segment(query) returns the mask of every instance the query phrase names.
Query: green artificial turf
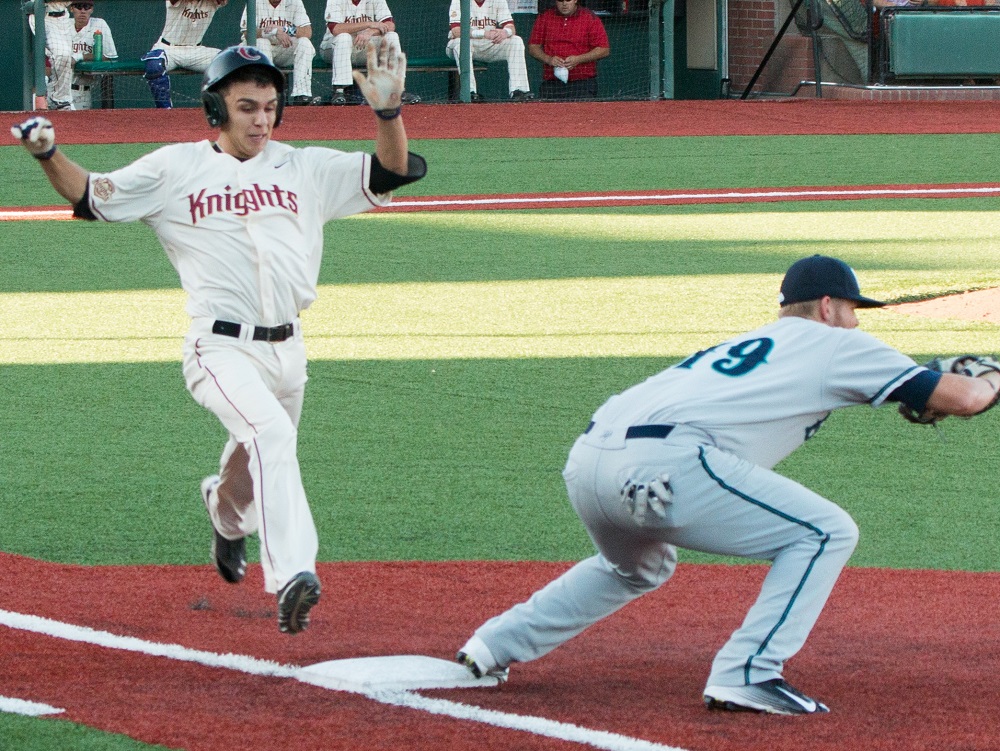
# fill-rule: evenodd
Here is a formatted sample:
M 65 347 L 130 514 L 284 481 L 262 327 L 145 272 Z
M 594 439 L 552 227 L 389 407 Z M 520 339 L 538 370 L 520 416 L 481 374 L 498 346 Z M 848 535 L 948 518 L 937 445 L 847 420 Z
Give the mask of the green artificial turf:
M 127 736 L 103 732 L 81 725 L 58 719 L 38 718 L 0 713 L 0 748 L 10 751 L 144 751 L 168 750 L 166 746 L 144 744 Z
M 446 195 L 573 191 L 643 190 L 817 185 L 849 185 L 994 181 L 1000 169 L 1000 134 L 950 134 L 934 135 L 775 136 L 499 139 L 487 145 L 482 139 L 411 140 L 411 149 L 425 156 L 429 166 L 427 178 L 400 192 L 410 195 Z M 0 189 L 0 205 L 49 205 L 63 202 L 33 168 L 34 164 L 19 145 L 0 147 L 0 169 L 9 179 Z M 66 145 L 62 150 L 89 170 L 108 171 L 130 162 L 159 144 L 116 144 L 112 145 Z M 344 150 L 372 150 L 372 144 L 367 141 L 322 143 Z
M 614 208 L 546 211 L 373 214 L 329 224 L 319 300 L 305 317 L 313 354 L 300 440 L 301 467 L 321 536 L 321 560 L 574 559 L 589 554 L 590 543 L 565 501 L 560 471 L 572 441 L 604 399 L 687 354 L 771 319 L 780 275 L 794 259 L 819 251 L 843 257 L 858 269 L 866 293 L 894 301 L 1000 285 L 998 199 L 955 199 Z M 196 491 L 201 477 L 214 471 L 225 435 L 212 416 L 194 404 L 184 388 L 178 358 L 184 318 L 175 274 L 150 230 L 140 225 L 101 226 L 82 222 L 11 222 L 0 224 L 0 313 L 7 322 L 2 363 L 0 381 L 9 403 L 0 413 L 4 450 L 0 456 L 0 549 L 51 560 L 87 563 L 205 563 L 208 526 Z M 956 136 L 509 140 L 484 153 L 482 141 L 428 141 L 414 145 L 430 158 L 431 176 L 403 192 L 428 194 L 924 182 L 973 182 L 993 179 L 996 135 Z M 990 464 L 992 414 L 970 421 L 945 421 L 943 443 L 932 430 L 905 425 L 890 409 L 839 411 L 815 439 L 779 468 L 847 507 L 863 526 L 855 565 L 996 570 L 996 557 L 983 541 L 997 521 L 987 482 L 967 469 Z M 996 325 L 914 318 L 878 311 L 863 314 L 863 327 L 918 359 L 961 351 L 998 351 Z M 40 173 L 27 170 L 19 147 L 0 148 L 0 162 L 14 178 L 0 189 L 0 205 L 56 202 Z M 109 167 L 130 161 L 149 146 L 66 146 L 72 157 Z M 488 184 L 464 168 L 473 155 L 499 163 Z M 80 352 L 100 352 L 104 362 L 75 361 Z M 152 517 L 171 520 L 149 531 Z

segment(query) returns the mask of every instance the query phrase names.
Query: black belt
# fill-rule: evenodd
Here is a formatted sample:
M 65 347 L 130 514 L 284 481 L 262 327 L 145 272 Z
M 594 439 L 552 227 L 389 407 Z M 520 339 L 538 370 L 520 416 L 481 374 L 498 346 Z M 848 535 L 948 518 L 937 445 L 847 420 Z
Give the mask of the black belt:
M 71 87 L 72 90 L 83 91 L 88 91 L 90 90 L 90 86 L 83 86 L 75 84 L 72 84 Z
M 164 38 L 161 37 L 160 42 L 161 43 L 168 46 L 172 46 L 171 43 Z
M 254 326 L 253 337 L 254 341 L 282 342 L 292 337 L 294 333 L 294 326 L 291 322 L 273 327 Z M 240 337 L 242 326 L 238 323 L 216 320 L 212 328 L 212 333 L 236 338 Z
M 60 11 L 56 12 L 49 12 L 46 14 L 50 17 L 60 17 L 64 16 L 66 12 L 64 11 Z
M 651 438 L 662 439 L 669 435 L 675 426 L 673 425 L 638 425 L 627 428 L 625 435 L 625 439 L 646 438 Z M 584 433 L 589 433 L 596 423 L 591 421 Z

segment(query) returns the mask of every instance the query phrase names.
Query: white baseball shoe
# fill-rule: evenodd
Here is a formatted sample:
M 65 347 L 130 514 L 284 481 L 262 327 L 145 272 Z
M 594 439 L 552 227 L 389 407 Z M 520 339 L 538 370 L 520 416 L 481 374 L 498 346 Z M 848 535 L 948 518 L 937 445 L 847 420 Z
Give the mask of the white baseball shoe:
M 499 665 L 482 639 L 474 635 L 466 643 L 456 655 L 456 661 L 466 667 L 476 678 L 491 677 L 496 678 L 500 683 L 507 682 L 509 675 L 509 667 Z
M 743 711 L 759 712 L 783 715 L 797 715 L 830 712 L 829 707 L 807 696 L 793 687 L 782 679 L 778 678 L 762 682 L 739 687 L 717 686 L 709 686 L 705 689 L 703 698 L 706 706 L 709 710 Z

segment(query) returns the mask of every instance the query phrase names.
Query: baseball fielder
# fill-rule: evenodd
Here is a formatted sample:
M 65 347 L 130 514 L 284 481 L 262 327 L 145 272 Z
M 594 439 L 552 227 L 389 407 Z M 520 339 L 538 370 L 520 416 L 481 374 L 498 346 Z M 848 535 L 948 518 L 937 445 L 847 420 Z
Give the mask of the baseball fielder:
M 312 66 L 316 50 L 311 40 L 312 26 L 302 0 L 256 0 L 257 29 L 256 34 L 256 46 L 278 66 L 293 67 L 292 89 L 289 104 L 296 105 L 320 105 L 321 100 L 312 96 Z M 247 38 L 247 14 L 245 9 L 241 19 L 241 33 L 245 44 Z
M 144 77 L 148 83 L 156 108 L 172 108 L 169 72 L 182 67 L 203 73 L 221 50 L 215 48 L 202 46 L 201 42 L 217 10 L 226 4 L 229 0 L 165 0 L 166 10 L 165 24 L 159 39 L 141 59 L 145 64 Z
M 470 4 L 470 15 L 472 59 L 493 62 L 503 60 L 508 66 L 510 98 L 515 101 L 524 101 L 534 99 L 534 95 L 530 93 L 523 40 L 517 35 L 513 18 L 506 0 L 472 0 Z M 460 69 L 461 0 L 452 0 L 449 13 L 450 31 L 446 51 L 449 56 L 454 58 Z M 478 94 L 474 72 L 470 70 L 470 85 L 473 101 L 481 101 L 482 97 Z
M 157 234 L 187 293 L 191 326 L 183 347 L 183 373 L 192 398 L 215 414 L 229 432 L 218 474 L 204 478 L 201 490 L 213 524 L 212 554 L 220 575 L 234 584 L 245 576 L 245 537 L 258 532 L 266 591 L 277 594 L 279 630 L 293 634 L 308 626 L 309 610 L 319 601 L 320 583 L 315 573 L 317 536 L 303 487 L 296 453 L 297 431 L 306 380 L 306 359 L 299 313 L 316 298 L 325 222 L 387 204 L 394 189 L 424 176 L 425 160 L 408 152 L 408 142 L 400 114 L 406 64 L 398 46 L 371 44 L 367 77 L 357 72 L 356 79 L 376 114 L 375 155 L 314 147 L 298 149 L 270 139 L 283 116 L 284 75 L 264 55 L 253 47 L 232 47 L 219 54 L 206 71 L 201 92 L 209 124 L 221 128 L 217 139 L 166 146 L 111 173 L 89 173 L 57 149 L 51 122 L 35 117 L 12 129 L 78 217 L 108 222 L 142 221 Z
M 328 0 L 324 14 L 326 28 L 319 50 L 321 57 L 331 63 L 333 95 L 330 104 L 343 105 L 350 103 L 345 89 L 351 85 L 353 68 L 365 63 L 367 42 L 378 35 L 393 40 L 395 44 L 400 44 L 392 15 L 385 0 Z M 405 91 L 402 98 L 404 105 L 421 101 L 419 97 Z
M 49 109 L 59 110 L 72 109 L 72 98 L 71 89 L 73 74 L 73 22 L 68 12 L 69 2 L 45 2 L 45 22 L 44 26 L 45 50 L 50 70 L 47 86 L 46 102 Z M 31 31 L 35 32 L 35 21 L 33 12 L 27 17 Z
M 858 528 L 839 506 L 770 469 L 818 431 L 833 410 L 855 405 L 900 402 L 920 413 L 974 415 L 996 404 L 1000 373 L 983 367 L 978 377 L 932 371 L 858 329 L 855 309 L 884 305 L 861 295 L 853 271 L 839 259 L 815 255 L 792 264 L 782 281 L 779 320 L 700 352 L 608 400 L 573 446 L 563 473 L 570 500 L 599 551 L 521 603 L 482 625 L 456 655 L 475 674 L 506 678 L 508 665 L 541 657 L 605 617 L 668 580 L 677 566 L 676 546 L 712 553 L 770 560 L 772 565 L 757 599 L 744 620 L 715 657 L 703 698 L 708 708 L 791 714 L 826 712 L 828 707 L 789 685 L 783 678 L 784 663 L 800 650 L 858 540 Z
M 101 31 L 104 59 L 115 60 L 118 56 L 110 27 L 104 19 L 92 17 L 94 6 L 90 0 L 80 0 L 72 3 L 69 7 L 74 19 L 73 58 L 76 63 L 85 59 L 93 60 L 94 42 L 95 31 Z M 94 76 L 75 73 L 71 84 L 73 108 L 77 110 L 88 110 L 92 108 L 92 95 L 91 91 L 94 81 Z

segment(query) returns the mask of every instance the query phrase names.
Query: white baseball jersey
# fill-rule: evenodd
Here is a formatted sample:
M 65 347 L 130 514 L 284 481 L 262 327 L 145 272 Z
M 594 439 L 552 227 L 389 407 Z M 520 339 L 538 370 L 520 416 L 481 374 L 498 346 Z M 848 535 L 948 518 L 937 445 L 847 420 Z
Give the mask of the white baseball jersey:
M 257 36 L 260 37 L 279 29 L 291 26 L 299 27 L 312 25 L 302 0 L 279 0 L 277 7 L 269 0 L 257 0 L 256 5 L 257 27 Z M 247 24 L 247 16 L 245 8 L 241 20 L 241 32 L 245 35 Z
M 506 0 L 485 0 L 481 3 L 477 0 L 470 0 L 470 25 L 472 29 L 486 30 L 500 27 L 514 21 Z M 460 0 L 452 0 L 449 15 L 449 22 L 451 27 L 461 24 L 461 11 Z
M 865 403 L 878 407 L 895 388 L 925 369 L 908 357 L 860 330 L 831 327 L 817 321 L 790 316 L 701 352 L 608 400 L 594 415 L 595 429 L 606 430 L 644 424 L 679 424 L 703 431 L 707 443 L 769 469 L 813 435 L 833 409 Z
M 352 23 L 378 21 L 376 22 L 392 21 L 392 14 L 385 0 L 328 0 L 325 11 L 324 18 L 327 24 L 334 23 Z
M 216 150 L 210 141 L 166 146 L 110 174 L 90 174 L 89 202 L 94 215 L 105 221 L 142 221 L 155 231 L 188 294 L 187 312 L 194 318 L 218 319 L 273 326 L 293 321 L 314 300 L 323 244 L 323 224 L 335 218 L 359 213 L 389 203 L 391 195 L 374 195 L 367 187 L 372 157 L 362 152 L 347 153 L 325 148 L 295 148 L 272 140 L 258 157 L 243 162 Z
M 166 1 L 166 21 L 160 38 L 167 41 L 170 46 L 191 46 L 200 45 L 209 26 L 219 6 L 216 0 L 181 0 L 177 2 Z M 156 46 L 161 46 L 158 39 Z
M 112 60 L 117 59 L 118 56 L 110 27 L 104 19 L 91 17 L 86 25 L 82 29 L 76 30 L 73 36 L 73 51 L 75 60 L 82 60 L 85 55 L 93 53 L 94 41 L 94 32 L 98 30 L 102 33 L 103 57 Z M 76 76 L 73 81 L 80 77 Z

